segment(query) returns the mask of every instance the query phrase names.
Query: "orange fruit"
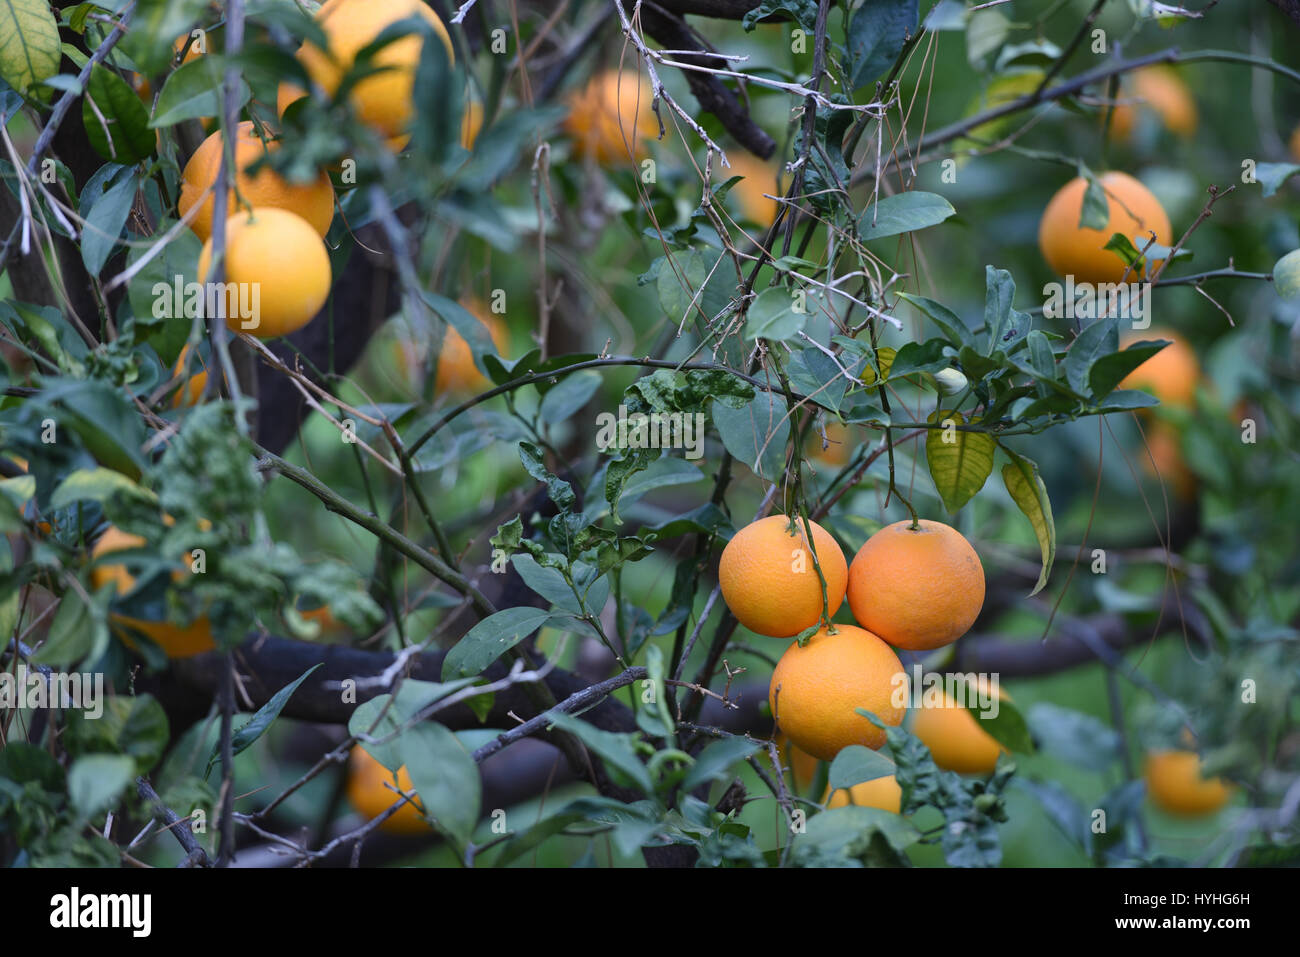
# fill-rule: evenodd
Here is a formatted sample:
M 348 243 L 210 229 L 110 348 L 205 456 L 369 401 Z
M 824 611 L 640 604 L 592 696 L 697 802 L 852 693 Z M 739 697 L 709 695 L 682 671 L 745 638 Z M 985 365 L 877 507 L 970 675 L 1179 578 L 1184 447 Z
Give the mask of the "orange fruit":
M 1178 408 L 1190 408 L 1194 403 L 1196 389 L 1202 375 L 1195 350 L 1184 337 L 1166 328 L 1152 328 L 1139 333 L 1129 333 L 1124 336 L 1125 345 L 1144 340 L 1170 339 L 1170 343 L 1131 372 L 1121 383 L 1122 388 L 1147 390 L 1166 405 Z
M 659 121 L 653 110 L 653 93 L 648 80 L 632 71 L 607 70 L 596 74 L 583 89 L 572 94 L 568 100 L 570 111 L 563 124 L 563 129 L 573 139 L 575 154 L 606 166 L 646 155 L 645 143 L 659 135 Z
M 901 788 L 893 774 L 857 784 L 850 789 L 839 789 L 831 793 L 829 786 L 822 800 L 829 810 L 850 805 L 876 808 L 898 814 L 901 809 Z
M 1052 197 L 1044 211 L 1039 230 L 1039 245 L 1044 257 L 1052 269 L 1061 276 L 1072 275 L 1078 283 L 1119 283 L 1126 270 L 1125 262 L 1115 253 L 1103 248 L 1114 233 L 1120 233 L 1132 240 L 1139 251 L 1147 244 L 1152 230 L 1156 235 L 1156 243 L 1172 247 L 1174 239 L 1169 218 L 1157 199 L 1142 183 L 1125 173 L 1113 171 L 1101 175 L 1100 181 L 1108 202 L 1108 220 L 1103 230 L 1080 228 L 1079 224 L 1087 182 L 1082 176 L 1071 180 Z M 1143 278 L 1133 269 L 1127 281 L 1135 282 Z M 1159 261 L 1151 261 L 1147 264 L 1152 271 Z
M 404 765 L 394 774 L 357 744 L 350 752 L 347 774 L 346 795 L 349 802 L 358 813 L 368 820 L 379 816 L 400 799 L 398 794 L 384 784 L 391 784 L 409 794 L 414 786 Z M 379 829 L 390 833 L 410 835 L 431 833 L 431 827 L 411 803 L 404 802 L 402 807 L 380 825 Z
M 823 627 L 802 646 L 793 641 L 774 669 L 769 691 L 769 704 L 778 727 L 794 745 L 819 760 L 832 760 L 843 747 L 856 744 L 875 749 L 885 743 L 886 733 L 854 709 L 866 709 L 888 725 L 899 725 L 905 713 L 906 675 L 894 650 L 878 637 L 856 626 L 838 625 L 834 634 Z
M 1121 99 L 1136 101 L 1116 104 L 1112 113 L 1112 129 L 1116 138 L 1129 139 L 1136 130 L 1139 111 L 1146 110 L 1155 113 L 1170 132 L 1187 139 L 1194 136 L 1198 122 L 1198 110 L 1191 92 L 1176 70 L 1168 65 L 1153 65 L 1139 70 L 1132 74 L 1129 88 L 1121 94 Z
M 1300 164 L 1300 125 L 1293 132 L 1289 140 L 1289 148 L 1291 155 L 1296 162 Z
M 467 342 L 454 327 L 448 324 L 441 345 L 436 373 L 435 390 L 436 394 L 473 392 L 487 384 L 487 380 L 475 364 L 472 350 Z M 508 328 L 502 317 L 489 311 L 480 301 L 469 299 L 461 304 L 484 323 L 499 352 L 504 352 L 509 346 Z M 414 367 L 422 366 L 423 358 L 416 346 L 408 343 L 403 346 L 404 351 L 414 351 Z M 405 364 L 408 369 L 412 368 L 412 359 L 408 358 Z
M 1185 750 L 1158 750 L 1147 753 L 1144 772 L 1148 796 L 1152 803 L 1163 811 L 1180 816 L 1200 816 L 1214 813 L 1227 803 L 1232 793 L 1231 786 L 1220 777 L 1206 778 L 1202 776 L 1200 759 L 1196 752 Z
M 385 28 L 399 21 L 417 16 L 425 20 L 444 43 L 449 59 L 454 61 L 454 54 L 449 35 L 440 18 L 422 0 L 326 0 L 314 17 L 327 38 L 328 50 L 324 51 L 307 42 L 296 54 L 312 81 L 332 97 L 336 92 L 344 75 L 354 64 L 360 50 L 374 41 Z M 414 80 L 422 49 L 422 36 L 408 35 L 385 46 L 371 61 L 373 66 L 387 68 L 368 76 L 351 88 L 348 97 L 359 119 L 387 138 L 391 149 L 400 150 L 409 139 L 408 128 L 414 115 L 412 99 Z M 305 94 L 301 89 L 282 87 L 277 98 L 281 114 L 290 102 Z
M 291 211 L 269 207 L 234 215 L 227 222 L 225 269 L 227 326 L 234 332 L 247 332 L 263 340 L 287 335 L 307 324 L 322 309 L 330 292 L 331 270 L 327 249 L 312 225 Z M 210 239 L 203 245 L 197 269 L 201 281 L 206 281 L 213 247 Z
M 280 147 L 274 140 L 263 145 L 251 120 L 238 124 L 234 161 L 239 171 L 227 205 L 228 215 L 233 215 L 240 208 L 275 208 L 292 211 L 305 219 L 320 237 L 328 232 L 334 213 L 334 194 L 328 175 L 322 171 L 314 182 L 306 184 L 291 183 L 265 165 L 256 174 L 248 174 L 247 169 L 266 155 Z M 211 236 L 214 201 L 212 193 L 203 194 L 215 183 L 223 149 L 223 136 L 219 130 L 205 139 L 186 165 L 182 174 L 178 211 L 183 218 L 202 199 L 202 203 L 190 224 L 191 228 L 204 242 Z
M 729 190 L 728 196 L 735 198 L 744 219 L 764 227 L 772 225 L 778 210 L 778 200 L 769 197 L 779 195 L 779 171 L 777 166 L 763 161 L 747 153 L 733 151 L 727 155 L 732 167 L 719 171 L 723 180 L 735 176 L 744 177 Z
M 813 558 L 813 550 L 826 582 L 827 614 L 833 617 L 843 601 L 848 573 L 843 552 L 832 536 L 816 523 L 812 523 L 813 549 L 808 549 L 803 520 L 796 518 L 793 530 L 790 516 L 774 515 L 755 521 L 736 532 L 721 554 L 718 575 L 724 601 L 741 624 L 760 635 L 781 638 L 793 637 L 821 620 L 823 609 L 822 585 Z
M 172 408 L 197 405 L 201 401 L 206 385 L 208 376 L 206 365 L 199 356 L 199 369 L 184 380 L 172 399 Z M 182 349 L 173 370 L 173 377 L 185 376 L 189 369 L 188 359 L 191 347 L 188 343 Z
M 860 625 L 896 647 L 912 650 L 930 650 L 952 643 L 968 631 L 982 608 L 985 592 L 985 577 L 979 557 L 968 541 L 950 525 L 922 519 L 915 530 L 906 519 L 883 528 L 865 542 L 849 568 L 847 598 L 854 617 Z
M 169 658 L 184 658 L 212 650 L 216 647 L 207 617 L 200 617 L 188 625 L 178 626 L 166 621 L 152 621 L 116 614 L 110 616 L 113 622 L 139 632 L 158 644 Z M 122 564 L 101 564 L 91 568 L 91 584 L 96 590 L 112 582 L 118 596 L 127 594 L 134 586 L 135 578 Z M 92 561 L 112 552 L 137 548 L 145 544 L 145 539 L 111 526 L 100 536 L 91 552 Z M 118 628 L 119 634 L 128 645 L 132 644 L 129 634 L 122 628 Z
M 945 691 L 942 704 L 937 706 L 924 706 L 914 709 L 912 731 L 930 750 L 935 764 L 940 768 L 964 774 L 987 774 L 994 770 L 999 754 L 1006 752 L 1005 748 L 980 726 L 980 720 L 967 708 L 961 705 Z M 987 693 L 987 682 L 980 680 L 980 692 Z M 1005 699 L 1007 695 L 998 687 L 998 697 Z

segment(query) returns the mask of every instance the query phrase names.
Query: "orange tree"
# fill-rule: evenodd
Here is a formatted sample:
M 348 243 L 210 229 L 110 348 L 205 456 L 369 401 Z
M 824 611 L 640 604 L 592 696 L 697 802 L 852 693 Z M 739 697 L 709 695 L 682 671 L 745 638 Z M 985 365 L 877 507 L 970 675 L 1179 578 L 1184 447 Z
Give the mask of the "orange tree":
M 1300 39 L 1296 5 L 1064 2 L 966 5 L 952 0 L 579 0 L 567 4 L 385 0 L 69 3 L 13 0 L 1 12 L 0 107 L 5 144 L 0 209 L 0 525 L 0 859 L 9 864 L 256 861 L 267 846 L 298 863 L 559 864 L 744 865 L 1275 863 L 1295 859 L 1297 580 L 1295 435 L 1300 203 L 1286 144 L 1300 121 L 1300 73 L 1270 56 Z M 1186 357 L 1171 378 L 1156 320 Z M 135 846 L 131 839 L 151 816 L 171 826 Z

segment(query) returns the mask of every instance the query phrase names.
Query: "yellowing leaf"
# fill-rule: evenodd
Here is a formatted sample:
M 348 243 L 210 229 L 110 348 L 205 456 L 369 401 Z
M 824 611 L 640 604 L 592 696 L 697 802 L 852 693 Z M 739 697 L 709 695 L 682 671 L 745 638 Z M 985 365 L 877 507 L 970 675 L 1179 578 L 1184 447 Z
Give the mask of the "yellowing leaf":
M 1040 575 L 1030 597 L 1038 593 L 1046 585 L 1054 559 L 1056 546 L 1056 535 L 1050 500 L 1036 463 L 1003 447 L 1011 461 L 1002 467 L 1002 477 L 1007 490 L 1013 500 L 1030 521 L 1041 549 L 1042 565 Z
M 25 93 L 34 85 L 55 76 L 58 72 L 61 56 L 61 46 L 56 22 L 50 6 L 45 0 L 0 0 L 0 76 L 17 91 Z
M 996 442 L 988 433 L 958 430 L 955 426 L 967 424 L 960 412 L 938 410 L 929 417 L 928 422 L 941 424 L 941 428 L 928 431 L 926 438 L 926 457 L 931 476 L 947 510 L 954 514 L 980 490 L 991 473 Z

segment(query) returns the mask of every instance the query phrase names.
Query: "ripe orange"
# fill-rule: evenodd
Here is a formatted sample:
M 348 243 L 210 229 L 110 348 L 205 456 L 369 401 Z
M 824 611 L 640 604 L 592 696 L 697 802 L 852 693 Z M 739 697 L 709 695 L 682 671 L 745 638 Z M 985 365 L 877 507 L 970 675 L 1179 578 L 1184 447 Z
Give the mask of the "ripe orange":
M 659 121 L 653 110 L 653 93 L 648 80 L 631 71 L 607 70 L 594 75 L 586 86 L 569 97 L 570 111 L 562 126 L 573 140 L 576 156 L 590 158 L 602 165 L 610 166 L 633 158 L 640 159 L 646 155 L 645 143 L 659 135 Z
M 331 96 L 335 94 L 345 73 L 353 66 L 360 50 L 375 40 L 384 29 L 396 22 L 416 16 L 423 18 L 443 41 L 449 58 L 455 60 L 450 38 L 440 18 L 422 0 L 326 0 L 314 17 L 327 37 L 328 53 L 307 42 L 296 54 L 313 82 Z M 373 66 L 389 68 L 368 76 L 352 87 L 348 96 L 359 119 L 388 138 L 390 149 L 400 150 L 409 139 L 408 128 L 414 115 L 412 100 L 414 80 L 422 48 L 422 38 L 417 35 L 408 35 L 385 46 L 372 60 Z M 290 102 L 305 94 L 301 89 L 281 87 L 278 98 L 281 115 Z
M 744 177 L 729 190 L 728 196 L 735 198 L 744 219 L 764 227 L 770 226 L 777 214 L 778 200 L 768 197 L 778 195 L 778 168 L 751 155 L 737 150 L 728 153 L 731 168 L 718 171 L 722 180 L 735 176 Z
M 915 530 L 907 520 L 887 526 L 867 540 L 854 558 L 849 570 L 847 596 L 854 618 L 862 626 L 896 647 L 912 650 L 930 650 L 952 643 L 968 631 L 982 608 L 985 592 L 985 577 L 979 557 L 965 537 L 946 524 L 922 519 Z
M 334 214 L 334 194 L 328 175 L 321 172 L 316 180 L 308 184 L 290 183 L 266 165 L 251 176 L 246 170 L 269 152 L 279 149 L 279 143 L 272 141 L 264 145 L 250 120 L 238 124 L 234 161 L 239 172 L 227 206 L 228 215 L 234 215 L 238 205 L 244 209 L 269 207 L 292 211 L 305 219 L 321 237 L 327 233 Z M 223 136 L 219 130 L 208 137 L 193 154 L 183 171 L 178 211 L 183 218 L 215 183 L 223 149 Z M 208 192 L 189 226 L 205 242 L 212 235 L 213 193 Z
M 1125 173 L 1112 171 L 1103 174 L 1100 180 L 1108 201 L 1108 221 L 1102 230 L 1080 228 L 1079 224 L 1087 182 L 1082 176 L 1071 180 L 1052 197 L 1044 211 L 1039 230 L 1039 243 L 1043 256 L 1054 271 L 1062 276 L 1072 275 L 1078 283 L 1119 283 L 1127 267 L 1116 253 L 1103 248 L 1117 231 L 1132 240 L 1139 251 L 1147 244 L 1152 230 L 1156 233 L 1156 242 L 1164 246 L 1172 246 L 1174 239 L 1169 218 L 1157 199 L 1142 183 Z M 1135 282 L 1143 278 L 1133 269 L 1127 281 Z M 1156 268 L 1158 261 L 1149 261 L 1149 271 Z
M 173 408 L 196 405 L 201 401 L 206 385 L 208 376 L 206 365 L 200 356 L 198 360 L 199 371 L 195 372 L 184 381 L 174 395 L 171 403 Z M 185 375 L 189 369 L 189 355 L 192 347 L 187 343 L 181 350 L 173 371 L 173 377 Z
M 940 768 L 966 774 L 987 774 L 994 770 L 999 754 L 1007 750 L 980 726 L 980 719 L 945 692 L 941 706 L 923 706 L 914 710 L 912 731 L 930 750 L 935 764 Z M 980 693 L 986 693 L 987 683 L 980 681 Z M 1005 699 L 1007 695 L 998 687 L 998 697 Z
M 467 342 L 454 327 L 448 325 L 441 344 L 435 383 L 436 394 L 473 392 L 486 385 L 487 381 L 474 362 L 472 350 Z M 504 352 L 509 346 L 508 328 L 502 317 L 491 312 L 480 301 L 468 299 L 461 304 L 484 323 L 499 352 Z M 407 343 L 402 346 L 404 351 L 413 351 L 413 356 L 405 361 L 409 369 L 413 360 L 416 367 L 423 366 L 423 357 L 413 343 Z
M 346 794 L 349 802 L 356 811 L 368 820 L 377 817 L 399 800 L 399 795 L 384 784 L 392 784 L 409 794 L 414 786 L 404 765 L 395 775 L 357 744 L 351 749 L 347 773 Z M 411 803 L 405 801 L 401 808 L 379 826 L 381 831 L 406 835 L 431 833 L 430 826 Z
M 1293 132 L 1289 140 L 1289 147 L 1291 155 L 1297 163 L 1300 163 L 1300 125 Z
M 850 805 L 876 808 L 898 814 L 901 809 L 901 788 L 893 774 L 857 784 L 850 789 L 839 789 L 831 793 L 829 787 L 823 801 L 829 810 Z
M 160 646 L 169 658 L 183 658 L 199 654 L 216 648 L 207 617 L 201 617 L 186 626 L 178 626 L 166 621 L 150 621 L 122 615 L 112 615 L 112 620 L 118 624 L 140 632 Z M 135 577 L 121 564 L 97 564 L 91 571 L 91 584 L 96 589 L 112 582 L 118 596 L 128 593 L 134 585 Z M 97 541 L 91 552 L 92 561 L 112 552 L 137 548 L 146 543 L 143 538 L 110 526 Z M 129 634 L 119 627 L 119 634 L 128 645 L 132 644 Z
M 1159 750 L 1149 752 L 1146 758 L 1144 774 L 1150 801 L 1164 812 L 1184 816 L 1196 816 L 1214 813 L 1226 804 L 1232 793 L 1231 786 L 1221 778 L 1206 778 L 1202 776 L 1200 758 L 1194 751 L 1180 750 Z
M 1140 365 L 1121 382 L 1121 388 L 1147 390 L 1170 407 L 1187 408 L 1193 405 L 1197 386 L 1201 379 L 1201 371 L 1195 350 L 1184 337 L 1167 328 L 1152 328 L 1139 333 L 1128 333 L 1124 338 L 1126 344 L 1142 340 L 1170 339 L 1171 343 Z
M 802 646 L 793 641 L 776 666 L 770 683 L 769 704 L 778 726 L 794 745 L 820 760 L 832 760 L 843 747 L 855 744 L 875 749 L 885 743 L 886 733 L 854 710 L 862 707 L 889 725 L 899 725 L 905 713 L 906 676 L 894 650 L 878 637 L 856 626 L 838 625 L 834 634 L 823 628 Z
M 795 529 L 790 529 L 791 517 L 775 514 L 756 521 L 739 530 L 723 550 L 717 574 L 725 603 L 741 624 L 760 635 L 781 638 L 793 637 L 820 621 L 823 610 L 822 586 L 813 558 L 813 550 L 826 582 L 826 602 L 828 615 L 833 617 L 843 601 L 848 573 L 843 552 L 832 536 L 816 523 L 812 523 L 813 549 L 808 549 L 803 520 L 795 517 Z
M 1153 65 L 1135 72 L 1127 89 L 1123 91 L 1120 98 L 1135 101 L 1117 104 L 1112 111 L 1112 129 L 1116 138 L 1127 139 L 1135 132 L 1140 111 L 1147 110 L 1157 115 L 1170 132 L 1187 139 L 1194 136 L 1198 122 L 1198 112 L 1195 100 L 1186 84 L 1175 69 L 1167 65 Z
M 323 307 L 330 291 L 331 271 L 328 254 L 321 238 L 306 220 L 286 210 L 269 207 L 238 214 L 228 219 L 225 256 L 226 324 L 234 332 L 247 332 L 264 339 L 286 335 L 306 325 Z M 200 281 L 206 281 L 213 246 L 210 238 L 204 245 L 197 264 Z

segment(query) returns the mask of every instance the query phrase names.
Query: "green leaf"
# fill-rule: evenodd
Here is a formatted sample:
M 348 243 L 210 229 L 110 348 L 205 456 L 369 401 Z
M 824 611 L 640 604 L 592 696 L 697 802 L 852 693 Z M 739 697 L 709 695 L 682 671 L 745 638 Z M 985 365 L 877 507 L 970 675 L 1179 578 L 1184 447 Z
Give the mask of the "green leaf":
M 20 93 L 27 93 L 30 88 L 58 74 L 62 49 L 57 22 L 50 5 L 42 0 L 5 0 L 0 6 L 0 77 L 11 87 Z
M 889 381 L 922 372 L 933 372 L 946 367 L 950 364 L 944 351 L 948 344 L 944 340 L 936 338 L 923 343 L 913 342 L 905 343 L 892 357 L 882 356 L 883 375 Z
M 138 171 L 131 167 L 109 164 L 93 175 L 81 194 L 81 214 L 85 219 L 82 235 L 82 257 L 88 272 L 97 277 L 118 242 L 130 212 L 139 183 Z
M 767 392 L 760 392 L 740 410 L 733 409 L 718 401 L 712 404 L 712 419 L 728 452 L 740 462 L 768 481 L 776 481 L 784 470 L 789 429 L 785 400 L 782 396 Z
M 854 89 L 859 89 L 874 80 L 891 67 L 901 52 L 908 37 L 916 32 L 918 20 L 918 0 L 876 0 L 858 7 L 849 20 L 846 41 L 846 68 Z
M 119 495 L 145 503 L 158 503 L 157 494 L 139 485 L 120 473 L 102 467 L 91 469 L 78 469 L 69 474 L 55 489 L 50 500 L 50 508 L 58 509 L 79 501 L 93 501 L 103 504 L 113 499 Z
M 980 728 L 1009 750 L 1022 753 L 1031 754 L 1035 751 L 1033 741 L 1023 716 L 1015 704 L 1008 699 L 989 695 L 989 711 L 996 702 L 997 716 L 990 715 L 969 689 L 957 697 Z
M 865 241 L 893 236 L 937 225 L 955 214 L 955 210 L 945 198 L 936 194 L 922 191 L 909 191 L 880 199 L 861 214 L 858 224 L 859 236 Z
M 1042 743 L 1042 751 L 1057 760 L 1078 768 L 1100 772 L 1108 771 L 1121 754 L 1121 741 L 1116 731 L 1093 716 L 1045 702 L 1039 702 L 1029 709 L 1028 724 Z
M 785 370 L 792 388 L 807 396 L 819 405 L 838 411 L 851 383 L 843 373 L 835 360 L 819 349 L 812 346 L 792 353 Z M 856 364 L 845 361 L 844 364 L 852 374 L 856 366 L 862 366 L 861 360 Z
M 427 815 L 437 828 L 462 847 L 470 840 L 479 815 L 481 803 L 481 780 L 477 764 L 453 732 L 435 721 L 424 721 L 404 731 L 399 740 L 399 753 Z
M 136 695 L 114 695 L 100 700 L 102 714 L 98 714 L 84 707 L 69 712 L 64 741 L 69 753 L 75 757 L 98 752 L 108 752 L 127 755 L 135 759 L 135 774 L 146 774 L 161 758 L 168 744 L 169 726 L 166 714 L 159 702 L 149 694 Z
M 495 344 L 486 326 L 479 319 L 457 302 L 427 290 L 420 290 L 420 297 L 430 309 L 459 333 L 469 346 L 477 367 L 487 375 L 488 370 L 484 363 L 484 355 L 498 355 Z
M 1089 171 L 1083 170 L 1081 174 L 1085 176 L 1087 183 L 1082 203 L 1079 224 L 1079 229 L 1104 230 L 1109 221 L 1109 210 L 1107 196 L 1099 180 Z
M 576 502 L 576 496 L 570 484 L 560 479 L 546 469 L 544 462 L 544 454 L 539 446 L 528 442 L 519 442 L 520 457 L 525 469 L 532 478 L 546 485 L 549 497 L 564 512 L 570 511 Z
M 1275 194 L 1288 179 L 1300 172 L 1300 165 L 1288 163 L 1257 163 L 1255 170 L 1255 177 L 1262 187 L 1262 197 L 1267 198 Z
M 831 789 L 851 788 L 858 784 L 895 774 L 894 762 L 879 752 L 860 745 L 849 745 L 841 750 L 830 765 L 829 782 Z
M 602 382 L 600 375 L 594 370 L 582 370 L 563 379 L 546 393 L 540 405 L 539 412 L 543 421 L 553 425 L 567 421 L 583 408 L 596 393 Z
M 971 499 L 983 486 L 992 470 L 996 440 L 987 433 L 948 428 L 927 430 L 926 441 L 926 458 L 931 476 L 947 510 L 954 514 Z M 930 423 L 943 423 L 950 419 L 957 425 L 968 424 L 960 412 L 937 410 L 928 417 Z
M 57 668 L 62 668 L 91 657 L 96 647 L 102 651 L 108 644 L 107 618 L 103 609 L 93 603 L 87 603 L 78 591 L 69 588 L 60 601 L 45 641 L 33 657 L 34 662 Z
M 615 733 L 598 729 L 584 721 L 562 712 L 553 711 L 548 713 L 551 723 L 558 729 L 574 735 L 610 767 L 621 772 L 639 789 L 647 795 L 652 793 L 653 785 L 647 769 L 638 757 L 634 749 L 636 735 L 628 733 Z
M 985 9 L 969 14 L 966 32 L 967 54 L 968 61 L 974 69 L 981 69 L 984 60 L 1004 43 L 1012 28 L 1011 22 L 998 9 Z
M 503 654 L 546 624 L 551 616 L 550 610 L 531 607 L 518 607 L 501 610 L 477 623 L 449 650 L 443 662 L 442 675 L 444 680 L 480 674 Z M 524 556 L 515 556 L 516 562 Z
M 120 755 L 94 754 L 75 759 L 69 771 L 67 779 L 69 800 L 73 809 L 82 822 L 117 804 L 119 798 L 135 777 L 135 762 L 130 756 Z
M 1041 557 L 1041 571 L 1030 597 L 1038 593 L 1047 583 L 1054 560 L 1056 547 L 1056 534 L 1050 500 L 1036 463 L 1003 447 L 1011 461 L 1003 466 L 1002 473 L 1004 484 L 1011 498 L 1030 522 L 1040 547 Z
M 745 331 L 745 338 L 750 340 L 764 338 L 773 341 L 785 341 L 795 339 L 803 329 L 808 318 L 807 312 L 796 312 L 794 298 L 789 290 L 779 287 L 772 287 L 759 294 L 749 306 Z
M 169 65 L 174 55 L 174 45 L 177 39 L 199 21 L 208 6 L 207 0 L 137 0 L 130 30 L 119 45 L 132 59 L 141 73 L 147 76 L 159 74 Z
M 1119 345 L 1116 319 L 1112 317 L 1097 321 L 1085 327 L 1071 344 L 1066 354 L 1063 364 L 1067 380 L 1072 388 L 1080 394 L 1088 394 L 1088 374 L 1094 362 L 1101 356 L 1118 351 Z
M 746 12 L 742 19 L 742 26 L 747 31 L 752 31 L 758 23 L 777 14 L 785 14 L 801 26 L 810 35 L 814 32 L 818 7 L 817 0 L 761 0 L 758 4 Z
M 209 53 L 181 65 L 169 74 L 159 93 L 153 118 L 149 122 L 149 128 L 164 128 L 192 119 L 220 116 L 222 110 L 223 76 L 225 60 L 219 54 Z M 242 108 L 252 96 L 247 82 L 240 78 L 237 95 L 237 110 Z
M 234 732 L 231 739 L 232 755 L 240 754 L 260 738 L 271 726 L 295 691 L 312 672 L 323 666 L 322 662 L 312 666 L 290 684 L 279 690 L 276 694 L 254 713 L 251 718 Z M 220 757 L 220 742 L 213 746 L 203 777 L 207 778 Z
M 416 115 L 411 130 L 411 153 L 438 163 L 445 161 L 460 144 L 464 101 L 464 72 L 453 69 L 448 49 L 435 34 L 430 25 L 412 14 L 408 22 L 423 37 L 412 89 L 412 99 Z M 383 32 L 401 27 L 401 23 L 394 23 Z
M 1107 396 L 1135 369 L 1157 353 L 1168 344 L 1168 340 L 1135 342 L 1123 351 L 1101 356 L 1094 360 L 1088 371 L 1088 381 L 1093 399 L 1098 400 Z
M 729 737 L 712 742 L 702 750 L 682 781 L 682 792 L 691 792 L 701 785 L 728 777 L 732 766 L 743 760 L 760 748 L 761 744 L 743 737 Z
M 127 82 L 107 68 L 97 65 L 92 70 L 82 102 L 82 120 L 89 140 L 93 148 L 106 160 L 123 165 L 130 165 L 143 161 L 152 155 L 156 146 L 155 134 L 150 130 L 148 112 L 140 98 Z
M 898 297 L 914 306 L 939 327 L 954 347 L 974 346 L 974 339 L 970 330 L 958 316 L 941 304 L 928 298 L 901 292 Z

